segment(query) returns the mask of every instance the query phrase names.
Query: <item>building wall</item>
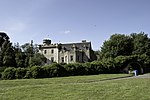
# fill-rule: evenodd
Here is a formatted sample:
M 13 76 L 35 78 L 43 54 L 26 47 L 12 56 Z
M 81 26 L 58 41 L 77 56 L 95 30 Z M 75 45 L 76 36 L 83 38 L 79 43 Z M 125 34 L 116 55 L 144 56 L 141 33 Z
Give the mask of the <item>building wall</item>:
M 47 59 L 47 63 L 50 63 L 55 62 L 59 63 L 58 52 L 58 48 L 43 48 L 41 51 L 41 52 Z M 52 59 L 53 59 L 53 60 L 52 61 Z
M 47 64 L 49 64 L 53 62 L 62 63 L 73 63 L 78 62 L 82 63 L 86 62 L 91 61 L 91 44 L 90 42 L 86 42 L 82 43 L 83 42 L 79 43 L 61 44 L 46 44 L 40 45 L 40 53 L 42 53 L 47 59 Z
M 71 63 L 75 63 L 76 61 L 76 52 L 74 51 L 60 51 L 59 54 L 59 63 L 68 63 L 66 64 Z M 63 61 L 62 62 L 62 60 L 63 60 Z

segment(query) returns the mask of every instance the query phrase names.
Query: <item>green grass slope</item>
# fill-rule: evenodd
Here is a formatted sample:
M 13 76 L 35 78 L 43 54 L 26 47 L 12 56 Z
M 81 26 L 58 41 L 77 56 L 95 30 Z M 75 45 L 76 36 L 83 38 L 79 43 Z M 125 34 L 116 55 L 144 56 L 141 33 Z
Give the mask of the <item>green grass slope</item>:
M 129 75 L 121 74 L 104 74 L 102 75 L 85 76 L 65 77 L 58 78 L 40 79 L 33 79 L 13 80 L 0 80 L 0 100 L 150 100 L 150 95 L 149 97 L 150 89 L 150 79 L 142 78 L 133 78 L 125 79 L 111 80 L 111 78 L 115 79 L 115 78 L 127 76 Z

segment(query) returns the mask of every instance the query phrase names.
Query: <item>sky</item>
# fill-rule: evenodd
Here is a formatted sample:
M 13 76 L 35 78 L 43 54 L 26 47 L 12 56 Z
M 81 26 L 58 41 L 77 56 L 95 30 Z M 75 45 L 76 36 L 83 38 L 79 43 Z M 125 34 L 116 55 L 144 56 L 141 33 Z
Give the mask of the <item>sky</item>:
M 6 32 L 10 38 L 12 43 L 17 43 L 17 41 L 20 45 L 28 43 L 32 40 L 37 44 L 42 44 L 43 39 L 51 39 L 53 43 L 60 43 L 79 42 L 83 40 L 91 41 L 94 50 L 99 50 L 105 40 L 108 40 L 111 35 L 116 33 L 123 34 L 127 34 L 144 32 L 150 36 L 150 0 L 0 0 L 0 32 Z

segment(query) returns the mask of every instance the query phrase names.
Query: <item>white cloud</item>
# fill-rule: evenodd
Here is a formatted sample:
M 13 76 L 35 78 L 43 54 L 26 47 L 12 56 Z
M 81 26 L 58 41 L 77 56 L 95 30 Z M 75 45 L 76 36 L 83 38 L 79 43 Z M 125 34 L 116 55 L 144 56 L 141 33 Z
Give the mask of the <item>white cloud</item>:
M 70 30 L 66 30 L 65 32 L 64 30 L 64 34 L 70 34 L 72 32 Z

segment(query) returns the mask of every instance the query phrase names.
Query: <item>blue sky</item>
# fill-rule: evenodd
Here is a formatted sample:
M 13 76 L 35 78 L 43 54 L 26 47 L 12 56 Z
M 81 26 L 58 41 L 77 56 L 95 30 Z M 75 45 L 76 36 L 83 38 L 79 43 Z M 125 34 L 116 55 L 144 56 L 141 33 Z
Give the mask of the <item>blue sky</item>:
M 34 43 L 42 43 L 43 38 L 50 38 L 53 43 L 59 42 L 63 43 L 74 42 L 79 42 L 84 39 L 92 42 L 93 50 L 99 50 L 100 46 L 102 46 L 103 42 L 109 38 L 112 34 L 116 33 L 129 34 L 134 32 L 138 33 L 142 31 L 146 33 L 146 34 L 150 34 L 150 0 L 0 0 L 0 31 L 7 33 L 11 39 L 11 42 L 15 43 L 18 42 L 21 44 L 23 44 L 31 41 L 29 40 L 34 40 Z

